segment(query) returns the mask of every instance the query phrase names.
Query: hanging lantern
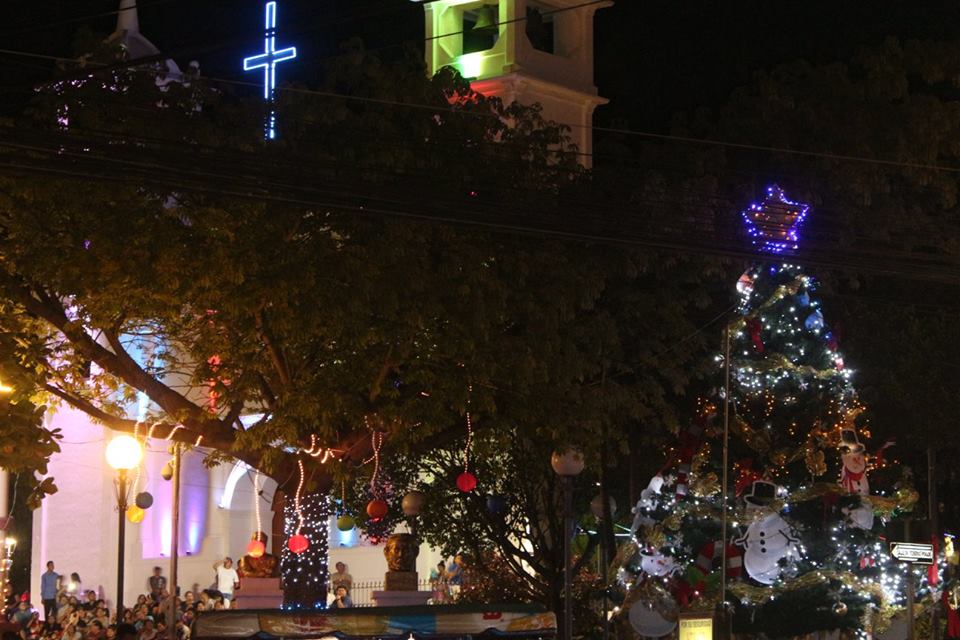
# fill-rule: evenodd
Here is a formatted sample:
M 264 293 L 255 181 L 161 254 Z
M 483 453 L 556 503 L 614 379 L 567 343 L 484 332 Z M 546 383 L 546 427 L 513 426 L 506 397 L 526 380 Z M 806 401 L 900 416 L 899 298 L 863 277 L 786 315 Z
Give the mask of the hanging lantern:
M 154 501 L 153 495 L 148 492 L 142 492 L 136 495 L 135 504 L 142 509 L 147 509 L 151 507 Z
M 507 501 L 503 496 L 497 495 L 489 495 L 486 500 L 486 507 L 489 512 L 499 515 L 505 513 L 507 509 Z
M 590 503 L 590 509 L 592 514 L 599 520 L 603 518 L 603 505 L 602 494 L 598 494 Z M 608 496 L 608 499 L 610 507 L 610 514 L 612 518 L 616 514 L 617 506 L 615 499 L 611 496 Z
M 415 516 L 419 515 L 426 500 L 426 496 L 423 492 L 416 490 L 408 492 L 403 498 L 401 505 L 404 515 L 409 516 Z
M 309 546 L 309 540 L 304 536 L 300 534 L 295 534 L 288 539 L 288 547 L 291 552 L 298 555 L 307 550 Z
M 352 530 L 355 526 L 355 521 L 353 517 L 349 515 L 345 514 L 340 516 L 337 520 L 336 525 L 339 530 L 344 532 Z
M 264 543 L 258 540 L 251 540 L 248 544 L 246 548 L 246 552 L 249 556 L 254 558 L 258 558 L 262 557 L 265 553 L 265 547 Z
M 576 449 L 569 448 L 563 451 L 554 451 L 551 457 L 551 465 L 556 474 L 562 476 L 578 476 L 583 470 L 585 465 L 582 452 Z
M 457 476 L 456 484 L 459 490 L 464 493 L 468 493 L 474 490 L 477 485 L 477 479 L 471 472 L 466 471 Z
M 161 476 L 164 480 L 169 481 L 173 476 L 173 463 L 169 461 L 164 464 L 161 470 Z
M 126 511 L 126 516 L 129 522 L 135 524 L 139 523 L 143 521 L 145 515 L 145 511 L 140 507 L 136 505 L 130 505 Z
M 374 499 L 369 502 L 366 508 L 366 511 L 369 517 L 374 520 L 379 520 L 386 516 L 388 510 L 388 506 L 386 502 L 380 499 Z

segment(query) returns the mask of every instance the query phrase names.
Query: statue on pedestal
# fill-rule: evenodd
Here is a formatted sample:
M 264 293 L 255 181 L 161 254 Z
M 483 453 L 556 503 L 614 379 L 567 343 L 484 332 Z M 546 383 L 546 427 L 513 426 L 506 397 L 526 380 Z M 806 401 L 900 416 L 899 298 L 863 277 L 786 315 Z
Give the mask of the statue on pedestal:
M 419 552 L 419 545 L 417 539 L 411 534 L 407 533 L 391 534 L 384 547 L 384 553 L 389 569 L 385 575 L 384 587 L 386 591 L 418 591 L 416 562 Z
M 255 532 L 252 537 L 252 540 L 261 542 L 264 546 L 264 552 L 260 556 L 255 556 L 248 554 L 242 557 L 239 563 L 239 574 L 241 578 L 274 578 L 279 576 L 279 561 L 277 557 L 267 552 L 266 548 L 268 537 L 264 532 Z

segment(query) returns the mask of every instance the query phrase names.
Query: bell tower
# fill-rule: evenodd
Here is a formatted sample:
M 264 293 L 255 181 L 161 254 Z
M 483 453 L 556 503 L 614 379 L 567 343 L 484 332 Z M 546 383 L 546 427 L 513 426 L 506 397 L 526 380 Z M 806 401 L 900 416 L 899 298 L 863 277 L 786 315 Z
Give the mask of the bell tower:
M 455 67 L 480 94 L 500 97 L 506 104 L 515 101 L 525 104 L 541 103 L 545 118 L 571 126 L 571 136 L 581 152 L 592 153 L 592 117 L 594 109 L 608 100 L 599 96 L 593 80 L 594 55 L 593 18 L 596 10 L 613 5 L 612 0 L 583 6 L 583 0 L 424 0 L 426 32 L 426 64 L 431 75 L 446 66 Z M 590 165 L 589 156 L 584 156 L 585 164 Z

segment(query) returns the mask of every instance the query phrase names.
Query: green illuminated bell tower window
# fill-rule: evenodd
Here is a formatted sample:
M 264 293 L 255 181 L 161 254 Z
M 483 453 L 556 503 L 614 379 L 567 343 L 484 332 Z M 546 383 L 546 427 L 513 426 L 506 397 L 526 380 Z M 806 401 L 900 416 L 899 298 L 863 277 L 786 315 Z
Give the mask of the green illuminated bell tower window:
M 462 53 L 466 54 L 489 50 L 496 44 L 499 36 L 499 11 L 497 5 L 482 5 L 471 10 L 463 11 L 462 29 L 463 35 L 463 46 Z

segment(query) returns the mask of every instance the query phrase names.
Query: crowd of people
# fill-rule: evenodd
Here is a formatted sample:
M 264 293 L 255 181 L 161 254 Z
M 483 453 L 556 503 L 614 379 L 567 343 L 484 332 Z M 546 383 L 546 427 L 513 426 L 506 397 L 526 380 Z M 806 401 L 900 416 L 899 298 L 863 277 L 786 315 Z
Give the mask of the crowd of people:
M 35 607 L 29 593 L 17 595 L 8 584 L 4 592 L 4 618 L 7 623 L 3 640 L 13 640 L 9 633 L 15 633 L 20 640 L 160 640 L 169 636 L 168 623 L 171 605 L 175 606 L 174 623 L 178 640 L 189 640 L 191 624 L 199 611 L 230 609 L 234 590 L 239 579 L 229 557 L 214 566 L 217 588 L 185 592 L 172 604 L 167 581 L 160 567 L 155 567 L 147 582 L 147 592 L 138 596 L 135 603 L 126 605 L 120 621 L 95 590 L 84 589 L 79 574 L 73 573 L 68 577 L 57 573 L 53 562 L 47 562 L 47 570 L 41 577 L 40 610 Z

